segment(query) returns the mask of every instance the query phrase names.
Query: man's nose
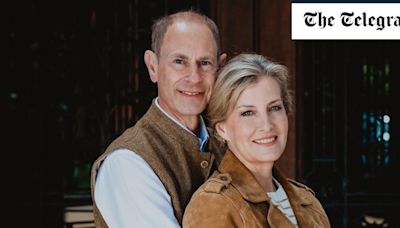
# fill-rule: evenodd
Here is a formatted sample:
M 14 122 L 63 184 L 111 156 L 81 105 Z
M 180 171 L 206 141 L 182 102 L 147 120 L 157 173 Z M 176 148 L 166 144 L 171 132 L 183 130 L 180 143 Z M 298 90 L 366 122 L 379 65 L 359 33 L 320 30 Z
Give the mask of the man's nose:
M 191 64 L 190 67 L 189 71 L 188 80 L 194 83 L 196 83 L 200 82 L 202 78 L 201 78 L 199 66 L 196 64 Z

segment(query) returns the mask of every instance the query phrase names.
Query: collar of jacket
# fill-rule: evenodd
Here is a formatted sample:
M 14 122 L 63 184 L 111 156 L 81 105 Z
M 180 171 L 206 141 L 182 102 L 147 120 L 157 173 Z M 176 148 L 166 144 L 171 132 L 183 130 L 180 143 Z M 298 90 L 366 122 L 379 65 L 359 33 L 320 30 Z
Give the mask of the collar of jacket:
M 220 173 L 228 173 L 232 180 L 231 184 L 237 189 L 244 199 L 253 203 L 259 203 L 267 201 L 270 202 L 270 198 L 247 167 L 241 163 L 239 159 L 228 149 L 218 169 Z M 284 176 L 278 169 L 279 168 L 274 167 L 273 171 L 273 175 L 283 187 L 287 195 L 293 209 L 300 207 L 306 206 L 312 204 L 312 199 L 309 198 L 311 190 L 306 187 L 306 186 L 289 179 Z

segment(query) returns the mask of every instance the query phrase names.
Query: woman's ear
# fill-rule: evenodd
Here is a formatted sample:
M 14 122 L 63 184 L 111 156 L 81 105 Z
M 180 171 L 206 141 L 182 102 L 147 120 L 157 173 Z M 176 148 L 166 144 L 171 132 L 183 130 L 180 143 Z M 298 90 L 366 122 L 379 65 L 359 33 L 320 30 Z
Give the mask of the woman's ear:
M 218 134 L 224 141 L 229 141 L 228 135 L 226 130 L 226 126 L 225 122 L 220 122 L 216 124 L 215 127 Z
M 150 50 L 146 50 L 144 54 L 144 61 L 146 65 L 152 82 L 155 83 L 158 81 L 158 62 L 156 54 L 154 52 Z

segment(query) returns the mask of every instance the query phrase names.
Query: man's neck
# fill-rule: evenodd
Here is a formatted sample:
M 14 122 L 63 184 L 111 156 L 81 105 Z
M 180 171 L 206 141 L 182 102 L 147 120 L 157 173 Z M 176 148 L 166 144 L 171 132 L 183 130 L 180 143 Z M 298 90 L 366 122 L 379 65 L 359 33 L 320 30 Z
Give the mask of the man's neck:
M 200 124 L 200 115 L 191 115 L 179 116 L 175 115 L 171 112 L 159 102 L 159 98 L 156 98 L 156 103 L 157 105 L 163 113 L 165 113 L 167 116 L 178 124 L 185 128 L 186 128 L 192 132 L 193 134 L 198 135 L 199 128 Z
M 198 135 L 199 127 L 199 120 L 200 116 L 196 116 L 198 117 L 183 118 L 180 120 L 178 119 L 179 123 L 180 122 L 195 134 Z

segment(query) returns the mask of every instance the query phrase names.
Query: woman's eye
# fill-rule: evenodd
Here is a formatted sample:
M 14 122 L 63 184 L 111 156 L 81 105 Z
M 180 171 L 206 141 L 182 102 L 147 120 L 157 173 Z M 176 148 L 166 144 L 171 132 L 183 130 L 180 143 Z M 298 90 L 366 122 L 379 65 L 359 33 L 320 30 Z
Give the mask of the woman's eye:
M 251 111 L 246 111 L 242 113 L 241 116 L 250 116 L 254 113 Z
M 277 105 L 275 106 L 273 106 L 269 109 L 272 111 L 279 111 L 283 108 L 281 106 Z

